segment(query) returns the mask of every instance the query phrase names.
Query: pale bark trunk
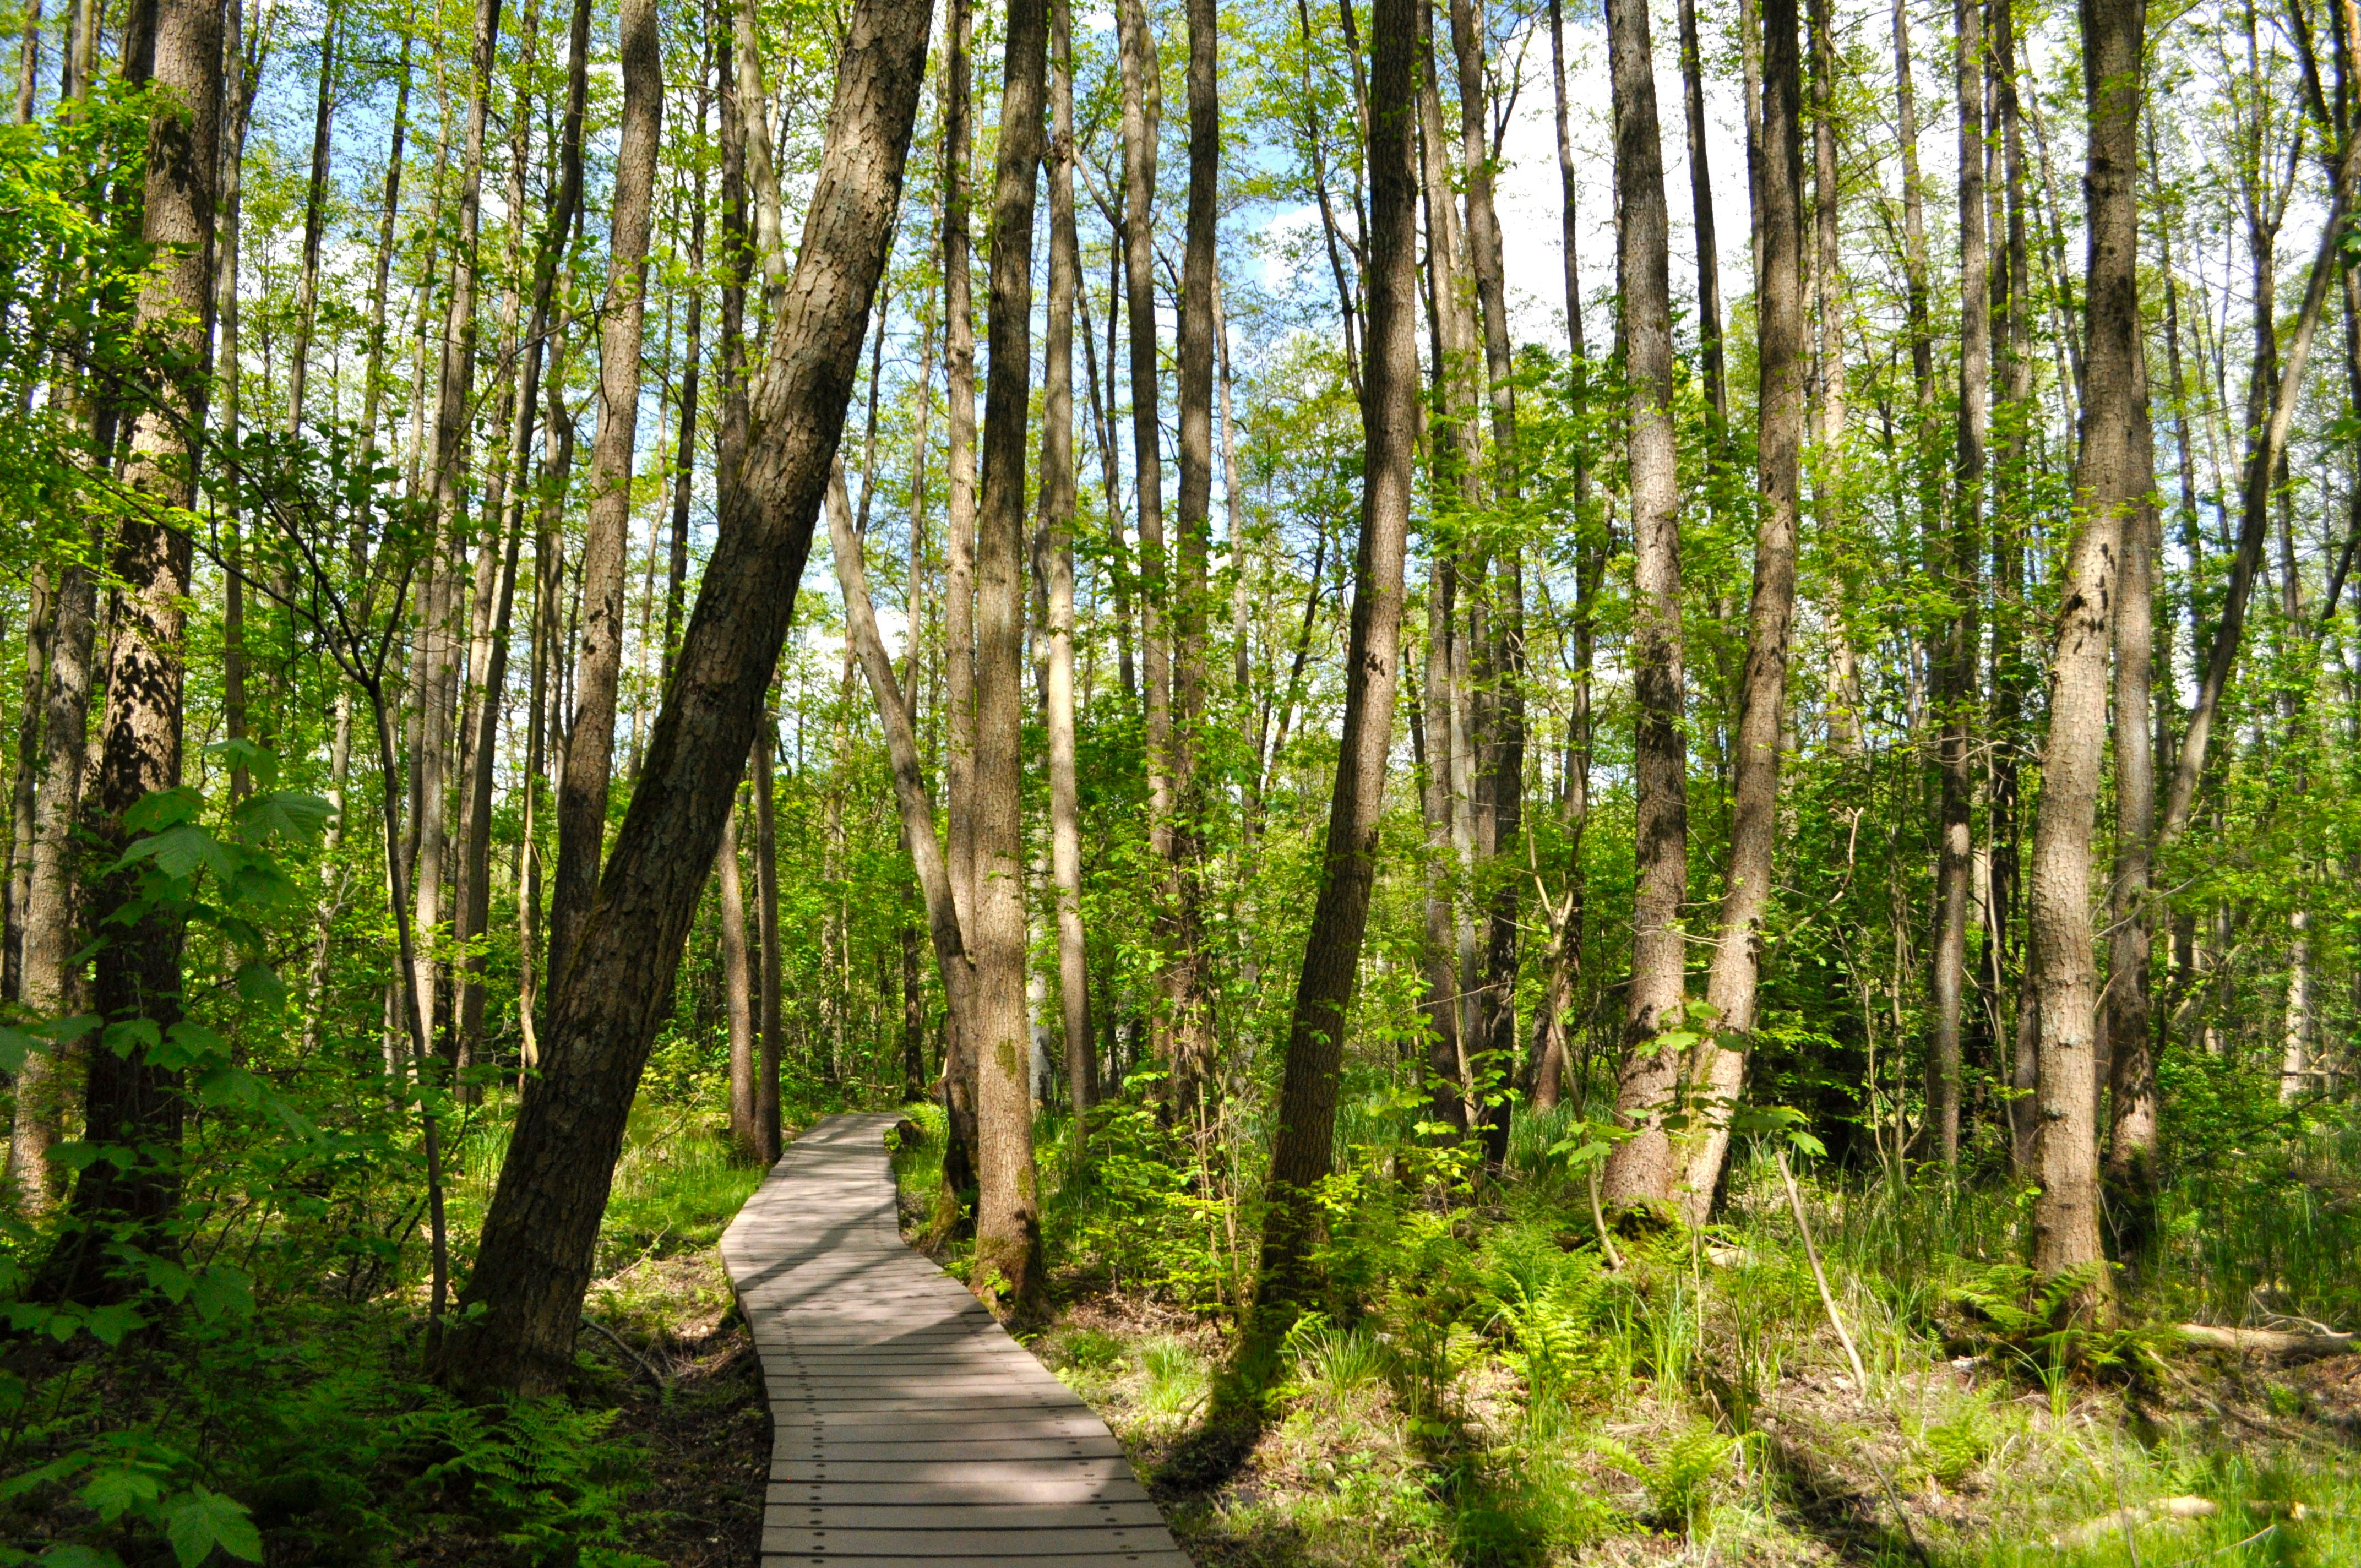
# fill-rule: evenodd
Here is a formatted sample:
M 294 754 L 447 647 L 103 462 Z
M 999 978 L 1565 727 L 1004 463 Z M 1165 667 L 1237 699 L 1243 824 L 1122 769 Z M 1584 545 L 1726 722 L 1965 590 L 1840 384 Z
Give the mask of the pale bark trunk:
M 2123 533 L 2136 521 L 2153 479 L 2136 466 L 2147 448 L 2136 276 L 2136 169 L 2146 9 L 2144 0 L 2106 0 L 2085 7 L 2083 48 L 2090 132 L 2085 184 L 2089 253 L 2085 301 L 2089 323 L 2077 531 L 2068 551 L 2051 668 L 2049 721 L 2031 870 L 2031 970 L 2038 1014 L 2039 1133 L 2032 1264 L 2044 1276 L 2093 1269 L 2085 1295 L 2103 1303 L 2111 1292 L 2099 1239 L 2094 1063 L 2095 995 L 2089 894 L 2093 822 L 2108 724 L 2106 683 L 2110 611 Z
M 944 204 L 941 245 L 946 308 L 945 371 L 949 403 L 947 455 L 948 512 L 945 551 L 944 670 L 946 692 L 943 707 L 949 875 L 962 929 L 972 934 L 974 911 L 973 827 L 974 627 L 976 488 L 975 362 L 971 272 L 972 0 L 950 0 L 946 16 L 942 97 Z M 971 1049 L 955 1035 L 951 1064 L 972 1100 L 976 1065 Z
M 1715 214 L 1711 191 L 1708 138 L 1695 0 L 1679 0 L 1677 20 L 1697 275 L 1699 356 L 1711 426 L 1710 444 L 1718 454 L 1729 416 Z M 1758 269 L 1767 263 L 1758 255 Z
M 2159 542 L 2156 509 L 2144 493 L 2125 519 L 2112 631 L 2115 682 L 2114 718 L 2115 862 L 2110 900 L 2111 948 L 2106 998 L 2110 1106 L 2104 1171 L 2114 1229 L 2135 1250 L 2148 1230 L 2159 1174 L 2154 1168 L 2158 1135 L 2152 1026 L 2153 842 L 2156 824 L 2155 667 L 2155 595 Z M 2152 425 L 2145 419 L 2136 421 L 2130 450 L 2135 483 L 2145 485 L 2153 471 Z M 2145 397 L 2144 349 L 2136 347 L 2133 369 Z
M 589 517 L 583 549 L 581 645 L 575 678 L 575 706 L 557 805 L 559 843 L 550 921 L 550 966 L 554 994 L 563 991 L 580 930 L 597 894 L 605 832 L 624 619 L 623 596 L 652 202 L 664 91 L 654 0 L 625 0 L 620 20 L 624 103 L 610 239 L 610 274 L 602 314 L 599 420 L 593 450 Z
M 87 819 L 102 859 L 116 857 L 131 841 L 123 817 L 150 792 L 177 786 L 181 779 L 185 631 L 192 548 L 190 535 L 160 519 L 196 501 L 196 454 L 183 433 L 204 426 L 215 227 L 223 53 L 220 7 L 211 0 L 160 0 L 155 10 L 153 79 L 162 93 L 150 119 L 145 177 L 143 238 L 163 256 L 139 291 L 137 324 L 170 343 L 188 368 L 165 389 L 167 404 L 136 419 L 126 480 L 158 510 L 136 509 L 123 516 L 109 563 L 115 581 L 104 716 Z M 104 1235 L 170 1256 L 179 1244 L 170 1227 L 181 1196 L 178 1157 L 183 1122 L 182 1073 L 136 1047 L 123 1057 L 107 1048 L 91 1051 L 84 1096 L 85 1139 L 100 1146 L 160 1151 L 123 1167 L 104 1159 L 82 1168 L 71 1201 L 72 1217 L 29 1292 L 34 1299 L 102 1299 L 124 1289 Z M 94 887 L 90 924 L 100 928 L 118 914 L 133 916 L 97 954 L 93 1006 L 110 1024 L 143 1020 L 168 1030 L 181 1019 L 182 919 L 169 911 L 137 914 L 137 872 L 123 870 Z
M 758 1159 L 762 1152 L 755 1106 L 756 1081 L 754 1000 L 745 927 L 746 914 L 740 864 L 737 807 L 734 803 L 725 820 L 716 861 L 728 1045 L 728 1109 L 731 1142 L 742 1158 Z
M 759 1044 L 757 1048 L 754 1095 L 754 1128 L 758 1158 L 764 1167 L 776 1163 L 782 1155 L 781 1068 L 784 1047 L 776 829 L 772 755 L 776 721 L 766 703 L 753 743 L 752 761 L 756 832 L 755 850 Z
M 1806 353 L 1802 266 L 1800 74 L 1795 0 L 1763 0 L 1762 159 L 1756 170 L 1758 241 L 1764 269 L 1757 283 L 1760 508 L 1746 656 L 1734 746 L 1729 869 L 1722 900 L 1719 940 L 1708 970 L 1707 1001 L 1713 1016 L 1692 1058 L 1692 1084 L 1702 1099 L 1697 1128 L 1681 1140 L 1684 1163 L 1679 1197 L 1693 1224 L 1706 1219 L 1727 1151 L 1730 1116 L 1743 1082 L 1748 1042 L 1755 1027 L 1763 925 L 1769 907 L 1776 837 L 1780 749 L 1796 565 L 1798 499 L 1806 419 Z
M 772 326 L 767 371 L 755 393 L 741 470 L 726 493 L 722 524 L 635 795 L 577 950 L 554 989 L 540 1082 L 522 1102 L 466 1297 L 471 1310 L 447 1369 L 456 1383 L 478 1388 L 549 1389 L 571 1376 L 571 1347 L 630 1104 L 658 1024 L 669 1012 L 673 982 L 785 634 L 858 366 L 860 341 L 890 242 L 923 69 L 929 6 L 925 0 L 861 0 L 849 16 L 828 136 L 816 176 L 796 269 Z
M 37 760 L 28 755 L 21 765 L 29 778 L 38 776 L 23 920 L 22 1004 L 36 1018 L 59 1018 L 74 1011 L 72 956 L 81 945 L 77 916 L 80 855 L 74 839 L 86 755 L 95 609 L 94 580 L 86 566 L 69 565 L 60 572 L 56 594 Z M 49 1165 L 49 1149 L 62 1133 L 71 1087 L 61 1062 L 47 1051 L 27 1055 L 16 1075 L 9 1168 L 21 1212 L 38 1217 L 55 1201 L 55 1176 Z
M 1257 1311 L 1243 1354 L 1268 1358 L 1296 1310 L 1313 1297 L 1311 1260 L 1320 1229 L 1314 1188 L 1332 1172 L 1336 1103 L 1346 1019 L 1368 914 L 1398 685 L 1404 571 L 1418 412 L 1413 139 L 1417 109 L 1418 0 L 1376 0 L 1367 167 L 1371 191 L 1364 426 L 1364 504 L 1346 663 L 1346 698 L 1319 888 L 1295 995 L 1279 1105 L 1262 1244 Z
M 1087 952 L 1082 910 L 1081 831 L 1075 755 L 1073 516 L 1076 503 L 1073 440 L 1071 334 L 1081 269 L 1073 191 L 1074 147 L 1071 0 L 1051 0 L 1050 82 L 1052 126 L 1049 180 L 1050 236 L 1042 456 L 1043 565 L 1047 604 L 1047 685 L 1044 700 L 1050 801 L 1051 878 L 1055 893 L 1060 1005 L 1069 1095 L 1075 1120 L 1075 1147 L 1084 1147 L 1086 1113 L 1097 1097 L 1091 1023 Z
M 1644 0 L 1609 0 L 1607 14 L 1620 205 L 1619 276 L 1630 390 L 1626 431 L 1635 570 L 1631 652 L 1636 722 L 1634 778 L 1637 872 L 1632 970 L 1625 1028 L 1628 1057 L 1618 1083 L 1616 1112 L 1634 1134 L 1609 1157 L 1602 1190 L 1611 1202 L 1663 1204 L 1670 1200 L 1676 1172 L 1660 1115 L 1682 1069 L 1680 1054 L 1655 1044 L 1655 1036 L 1681 1025 L 1686 1014 L 1686 938 L 1679 921 L 1687 886 L 1686 751 L 1684 719 L 1678 475 L 1672 408 L 1672 359 L 1666 214 L 1649 16 Z
M 1030 356 L 1031 280 L 1038 177 L 1042 158 L 1048 0 L 1013 0 L 1007 8 L 1001 127 L 997 150 L 990 264 L 989 348 L 976 568 L 975 642 L 974 864 L 975 1051 L 978 1065 L 979 1177 L 975 1252 L 977 1294 L 1004 1312 L 1029 1317 L 1040 1308 L 1044 1285 L 1034 1149 L 1026 981 L 1027 944 L 1022 821 L 1023 572 Z

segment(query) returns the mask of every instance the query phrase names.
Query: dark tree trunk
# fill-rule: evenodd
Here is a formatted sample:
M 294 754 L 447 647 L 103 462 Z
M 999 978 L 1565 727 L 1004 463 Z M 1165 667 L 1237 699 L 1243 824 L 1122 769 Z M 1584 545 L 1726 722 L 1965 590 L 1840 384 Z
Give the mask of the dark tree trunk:
M 749 439 L 639 784 L 571 962 L 554 987 L 541 1082 L 522 1104 L 465 1299 L 473 1312 L 455 1344 L 449 1373 L 463 1387 L 547 1389 L 571 1372 L 571 1349 L 627 1112 L 656 1027 L 666 1011 L 683 948 L 786 631 L 859 363 L 859 345 L 892 233 L 922 72 L 930 7 L 926 0 L 862 0 L 850 16 L 829 126 L 795 272 L 772 328 L 767 371 L 751 400 Z

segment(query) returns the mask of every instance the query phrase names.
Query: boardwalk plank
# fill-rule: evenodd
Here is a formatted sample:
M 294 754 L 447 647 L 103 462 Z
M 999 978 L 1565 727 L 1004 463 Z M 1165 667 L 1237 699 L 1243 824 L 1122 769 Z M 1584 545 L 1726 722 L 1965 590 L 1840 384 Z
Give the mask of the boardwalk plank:
M 861 1568 L 941 1568 L 949 1562 L 978 1562 L 1003 1568 L 1189 1568 L 1115 1441 L 1088 1407 L 1008 1336 L 963 1287 L 900 1242 L 884 1137 L 890 1115 L 830 1117 L 792 1145 L 724 1235 L 720 1248 L 763 1367 L 774 1430 L 763 1541 L 763 1568 L 846 1563 Z

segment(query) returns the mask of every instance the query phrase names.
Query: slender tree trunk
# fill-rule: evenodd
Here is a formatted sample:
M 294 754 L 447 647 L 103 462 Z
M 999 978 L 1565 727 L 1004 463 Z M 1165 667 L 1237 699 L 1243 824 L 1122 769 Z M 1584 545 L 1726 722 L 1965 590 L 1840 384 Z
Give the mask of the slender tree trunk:
M 756 832 L 755 847 L 759 1046 L 754 1096 L 754 1125 L 759 1158 L 766 1168 L 776 1163 L 782 1155 L 781 1068 L 784 1047 L 776 828 L 773 770 L 773 741 L 776 720 L 766 704 L 753 743 L 752 761 Z
M 600 369 L 601 412 L 592 455 L 591 504 L 582 556 L 583 612 L 574 709 L 557 804 L 558 851 L 550 923 L 550 966 L 554 993 L 563 992 L 580 929 L 597 894 L 605 832 L 624 619 L 623 595 L 645 301 L 646 266 L 664 87 L 654 0 L 625 0 L 620 19 L 624 102 L 610 242 L 610 271 L 602 319 Z
M 81 858 L 74 833 L 83 784 L 94 635 L 94 580 L 88 567 L 71 564 L 59 574 L 37 758 L 28 755 L 20 764 L 29 777 L 38 776 L 24 915 L 22 1004 L 36 1018 L 61 1017 L 74 1011 L 75 953 L 82 945 L 78 916 Z M 21 1212 L 30 1218 L 45 1213 L 55 1201 L 55 1175 L 49 1163 L 49 1149 L 62 1132 L 71 1088 L 63 1063 L 49 1052 L 37 1051 L 26 1057 L 16 1076 L 8 1168 Z
M 2125 516 L 2114 612 L 2114 872 L 2110 898 L 2110 961 L 2105 1000 L 2110 1112 L 2104 1163 L 2107 1210 L 2121 1255 L 2136 1253 L 2152 1227 L 2158 1134 L 2151 1009 L 2152 884 L 2156 797 L 2154 602 L 2159 543 L 2157 511 L 2142 483 L 2153 473 L 2152 425 L 2147 418 L 2135 418 L 2130 456 L 2135 483 L 2143 485 L 2135 509 Z M 2135 348 L 2136 406 L 2146 401 L 2144 347 Z
M 37 829 L 35 824 L 37 768 L 31 761 L 42 751 L 41 720 L 48 699 L 49 663 L 57 606 L 47 563 L 36 562 L 27 576 L 25 670 L 16 751 L 17 765 L 12 781 L 10 859 L 5 931 L 0 931 L 5 955 L 0 955 L 0 987 L 10 1001 L 22 1001 L 22 957 L 30 897 L 29 887 Z
M 1707 1103 L 1698 1129 L 1686 1136 L 1680 1198 L 1693 1223 L 1706 1219 L 1727 1151 L 1730 1113 L 1743 1084 L 1747 1043 L 1756 1025 L 1762 927 L 1769 907 L 1777 828 L 1778 774 L 1796 562 L 1801 459 L 1806 429 L 1800 65 L 1795 0 L 1764 0 L 1762 10 L 1762 159 L 1756 172 L 1758 240 L 1764 270 L 1757 284 L 1760 507 L 1746 657 L 1734 749 L 1729 872 L 1722 899 L 1720 937 L 1708 970 L 1707 1000 L 1714 1016 L 1694 1054 L 1691 1080 Z
M 228 0 L 224 8 L 225 95 L 216 265 L 214 276 L 218 401 L 223 443 L 235 445 L 241 427 L 240 283 L 243 151 L 251 119 L 252 102 L 258 71 L 247 70 L 241 0 Z M 225 739 L 234 742 L 248 740 L 246 565 L 239 509 L 234 489 L 220 504 L 224 578 L 222 676 L 222 716 Z M 233 758 L 229 780 L 232 804 L 244 797 L 251 784 L 245 762 Z
M 1666 215 L 1649 17 L 1643 0 L 1609 0 L 1607 13 L 1620 205 L 1619 280 L 1630 394 L 1626 435 L 1635 569 L 1631 658 L 1636 719 L 1635 757 L 1637 885 L 1631 981 L 1625 1017 L 1627 1059 L 1619 1081 L 1615 1110 L 1634 1133 L 1610 1157 L 1601 1187 L 1606 1200 L 1622 1204 L 1669 1202 L 1677 1172 L 1660 1116 L 1682 1069 L 1680 1054 L 1654 1044 L 1658 1033 L 1680 1027 L 1686 1017 L 1686 938 L 1679 921 L 1687 886 L 1686 751 L 1684 720 L 1678 476 L 1672 409 L 1672 360 Z
M 320 264 L 332 150 L 332 118 L 335 104 L 335 77 L 341 16 L 337 5 L 329 5 L 318 45 L 320 54 L 314 111 L 313 141 L 304 209 L 302 248 L 289 364 L 287 432 L 300 434 L 304 408 L 310 354 L 315 325 Z
M 1076 1149 L 1083 1147 L 1086 1113 L 1097 1097 L 1085 938 L 1082 911 L 1081 827 L 1075 759 L 1073 516 L 1076 504 L 1072 413 L 1072 325 L 1081 264 L 1074 208 L 1071 16 L 1070 0 L 1050 0 L 1050 82 L 1052 127 L 1049 168 L 1050 244 L 1045 363 L 1041 563 L 1047 600 L 1047 687 L 1044 697 L 1050 801 L 1050 860 L 1055 897 L 1060 1017 Z
M 974 825 L 975 1043 L 979 1081 L 979 1194 L 976 1233 L 976 1279 L 986 1304 L 1028 1318 L 1040 1307 L 1044 1285 L 1032 1130 L 1032 1101 L 1025 982 L 1027 948 L 1022 819 L 1023 572 L 1030 356 L 1031 281 L 1037 185 L 1041 159 L 1049 0 L 1013 0 L 1007 10 L 1001 126 L 996 160 L 990 270 L 989 350 L 976 570 Z
M 1983 114 L 1985 64 L 1979 0 L 1957 0 L 1955 70 L 1958 97 L 1959 219 L 1961 252 L 1960 353 L 1951 517 L 1938 553 L 1947 590 L 1935 661 L 1939 785 L 1935 943 L 1928 965 L 1933 1024 L 1927 1061 L 1927 1123 L 1937 1155 L 1948 1170 L 1958 1161 L 1962 1017 L 1967 981 L 1966 944 L 1974 869 L 1971 827 L 1974 678 L 1977 655 L 1983 505 L 1988 444 L 1991 338 Z
M 384 389 L 387 303 L 400 203 L 401 182 L 407 139 L 412 38 L 405 27 L 396 81 L 396 93 L 369 298 L 369 317 L 362 394 L 363 404 L 362 429 L 364 445 L 372 455 L 378 451 L 379 418 Z
M 1214 333 L 1220 131 L 1217 71 L 1218 22 L 1214 0 L 1187 0 L 1189 172 L 1178 331 L 1178 410 L 1177 581 L 1169 611 L 1174 666 L 1170 763 L 1175 817 L 1167 832 L 1172 904 L 1170 946 L 1165 957 L 1170 1072 L 1165 1104 L 1177 1122 L 1193 1122 L 1213 1087 L 1216 1045 L 1205 973 L 1202 751 L 1206 744 L 1208 588 L 1213 449 Z
M 861 0 L 850 13 L 829 121 L 795 273 L 772 327 L 768 367 L 753 397 L 741 466 L 726 493 L 721 528 L 682 647 L 675 681 L 577 952 L 554 987 L 540 1084 L 522 1103 L 465 1299 L 471 1310 L 447 1369 L 465 1387 L 549 1389 L 570 1375 L 572 1344 L 627 1113 L 658 1023 L 669 1011 L 673 982 L 785 634 L 857 370 L 860 342 L 891 238 L 923 69 L 929 9 L 926 0 Z
M 1697 273 L 1699 356 L 1712 430 L 1711 445 L 1719 449 L 1729 416 L 1722 337 L 1722 318 L 1715 217 L 1710 181 L 1709 134 L 1707 120 L 1695 0 L 1679 0 L 1677 17 Z
M 141 412 L 134 423 L 126 482 L 159 510 L 126 512 L 109 562 L 115 583 L 104 717 L 87 820 L 103 861 L 118 857 L 133 839 L 124 816 L 148 794 L 181 782 L 186 606 L 192 541 L 161 510 L 195 504 L 198 456 L 183 433 L 203 428 L 208 372 L 223 63 L 221 9 L 211 0 L 157 0 L 152 64 L 160 96 L 150 121 L 145 175 L 143 239 L 161 254 L 138 295 L 137 327 L 170 342 L 183 367 L 164 389 L 165 406 Z M 84 1165 L 71 1201 L 71 1218 L 29 1292 L 34 1299 L 99 1300 L 123 1288 L 105 1241 L 123 1239 L 167 1257 L 178 1249 L 171 1222 L 181 1199 L 181 1071 L 136 1044 L 123 1056 L 104 1047 L 90 1052 L 84 1098 L 86 1142 L 137 1155 Z M 181 1020 L 181 917 L 169 909 L 137 913 L 138 872 L 126 869 L 109 874 L 94 887 L 90 925 L 102 928 L 120 913 L 129 920 L 97 954 L 94 1008 L 110 1024 L 146 1020 L 163 1031 Z
M 947 474 L 949 499 L 945 555 L 945 770 L 950 885 L 963 930 L 973 931 L 974 565 L 976 525 L 975 366 L 971 273 L 972 51 L 972 0 L 948 0 L 944 44 L 942 260 L 946 306 L 946 378 L 949 405 Z M 953 1060 L 971 1100 L 976 1091 L 973 1050 L 954 1036 L 962 1048 Z
M 719 905 L 720 938 L 729 1047 L 728 1063 L 729 1113 L 731 1140 L 742 1157 L 758 1158 L 763 1151 L 756 1119 L 756 1055 L 753 985 L 750 971 L 739 852 L 738 811 L 734 805 L 725 819 L 716 862 Z
M 2089 895 L 2093 821 L 2108 723 L 2106 683 L 2110 611 L 2123 533 L 2136 526 L 2153 477 L 2136 466 L 2148 450 L 2136 276 L 2136 175 L 2146 0 L 2094 0 L 2083 9 L 2084 72 L 2090 129 L 2085 181 L 2087 226 L 2085 411 L 2078 466 L 2080 521 L 2066 561 L 2051 669 L 2049 721 L 2031 868 L 2031 969 L 2038 1008 L 2039 1131 L 2032 1265 L 2045 1276 L 2094 1269 L 2085 1294 L 2102 1303 L 2111 1294 L 2099 1237 L 2094 1065 L 2095 996 Z
M 1311 1261 L 1320 1229 L 1314 1188 L 1332 1172 L 1335 1113 L 1346 1018 L 1368 916 L 1398 685 L 1404 572 L 1418 413 L 1415 245 L 1418 0 L 1375 0 L 1367 164 L 1371 194 L 1367 247 L 1367 326 L 1364 399 L 1364 497 L 1347 655 L 1345 707 L 1318 891 L 1292 1008 L 1267 1194 L 1256 1318 L 1241 1346 L 1241 1365 L 1250 1374 L 1264 1373 L 1289 1322 L 1317 1288 Z

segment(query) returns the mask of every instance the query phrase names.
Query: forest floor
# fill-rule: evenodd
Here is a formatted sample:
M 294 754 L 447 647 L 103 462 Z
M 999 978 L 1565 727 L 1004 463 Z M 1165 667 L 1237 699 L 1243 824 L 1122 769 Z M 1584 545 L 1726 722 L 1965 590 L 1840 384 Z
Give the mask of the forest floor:
M 1610 1275 L 1576 1237 L 1499 1209 L 1454 1215 L 1442 1249 L 1532 1285 L 1470 1296 L 1411 1277 L 1385 1286 L 1349 1330 L 1313 1316 L 1249 1441 L 1207 1441 L 1203 1419 L 1231 1344 L 1223 1312 L 1178 1305 L 1169 1291 L 1114 1288 L 1107 1269 L 1069 1264 L 1053 1277 L 1051 1320 L 1027 1342 L 1121 1437 L 1182 1546 L 1205 1568 L 1484 1568 L 1550 1564 L 1919 1564 L 1936 1568 L 2361 1565 L 2361 1355 L 2291 1366 L 2191 1348 L 2132 1299 L 2124 1331 L 2059 1342 L 1962 1308 L 1977 1290 L 1925 1291 L 1916 1310 L 1898 1310 L 1831 1255 L 1839 1297 L 1871 1372 L 1867 1398 L 1855 1385 L 1802 1260 L 1756 1217 L 1733 1221 L 1744 1245 L 1707 1248 L 1640 1239 Z M 924 1160 L 903 1160 L 905 1232 L 928 1246 L 931 1172 Z M 1451 1273 L 1432 1245 L 1396 1259 L 1406 1275 Z M 956 1273 L 964 1261 L 956 1243 L 928 1248 Z

